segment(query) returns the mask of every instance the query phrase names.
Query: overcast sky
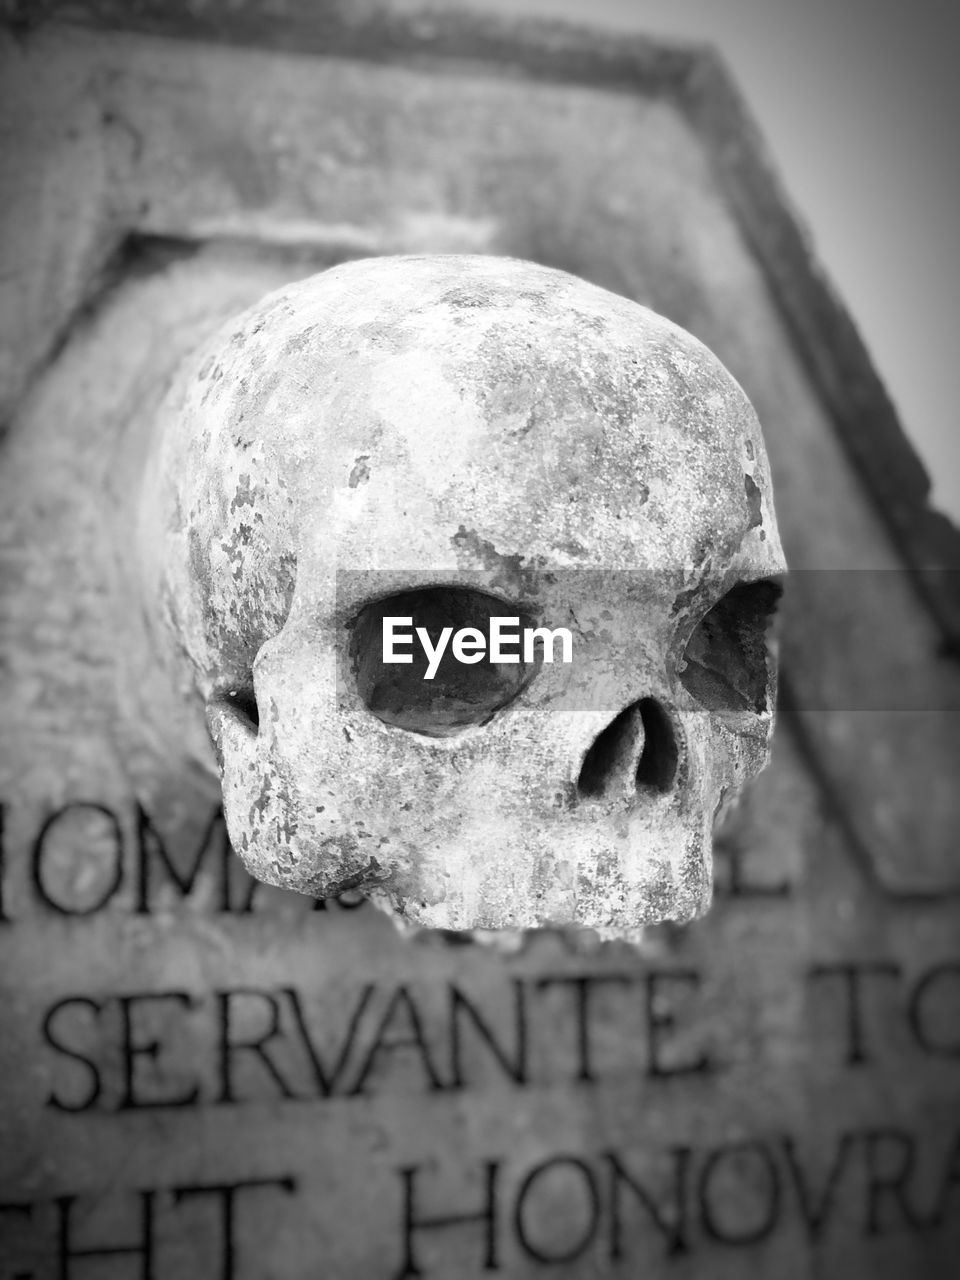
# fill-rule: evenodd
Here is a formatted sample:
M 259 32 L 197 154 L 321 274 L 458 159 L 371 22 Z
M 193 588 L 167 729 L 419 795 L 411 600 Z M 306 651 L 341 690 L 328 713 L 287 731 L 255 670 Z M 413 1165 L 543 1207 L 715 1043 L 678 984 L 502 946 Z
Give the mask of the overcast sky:
M 953 0 L 668 0 L 433 0 L 433 7 L 475 8 L 488 13 L 557 17 L 589 24 L 712 43 L 720 48 L 765 137 L 793 202 L 813 235 L 818 255 L 852 314 L 899 411 L 905 429 L 931 473 L 935 504 L 960 521 L 960 351 L 960 43 L 960 4 Z M 398 8 L 431 8 L 424 0 L 396 0 Z

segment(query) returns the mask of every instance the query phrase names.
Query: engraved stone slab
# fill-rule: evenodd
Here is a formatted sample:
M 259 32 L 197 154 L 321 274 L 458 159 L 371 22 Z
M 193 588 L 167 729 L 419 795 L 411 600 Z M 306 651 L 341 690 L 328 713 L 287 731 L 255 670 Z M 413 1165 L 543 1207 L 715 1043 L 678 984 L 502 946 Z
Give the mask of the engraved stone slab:
M 2 446 L 4 732 L 0 760 L 0 1276 L 47 1278 L 454 1276 L 950 1277 L 960 1243 L 957 1075 L 960 974 L 954 843 L 955 677 L 934 657 L 940 634 L 835 428 L 835 418 L 698 129 L 646 54 L 636 62 L 642 93 L 541 72 L 504 75 L 495 58 L 466 72 L 334 56 L 299 56 L 58 29 L 33 35 L 16 54 L 18 91 L 35 113 L 14 212 L 21 247 L 12 275 L 25 318 L 15 332 L 15 413 Z M 652 305 L 711 345 L 743 383 L 765 427 L 788 560 L 805 572 L 785 606 L 784 705 L 772 765 L 721 834 L 715 909 L 693 927 L 650 933 L 643 948 L 575 949 L 548 933 L 516 955 L 403 937 L 369 907 L 285 895 L 250 881 L 227 847 L 218 802 L 149 664 L 122 552 L 131 521 L 132 421 L 155 405 L 176 362 L 224 316 L 276 286 L 353 255 L 427 248 L 513 253 L 564 268 Z M 109 285 L 93 296 L 89 242 L 114 248 L 133 231 Z M 40 180 L 64 147 L 85 176 L 63 185 Z M 92 219 L 77 244 L 56 236 L 73 203 Z M 885 690 L 906 680 L 912 696 L 892 711 Z M 56 244 L 66 256 L 62 279 L 50 268 Z M 837 708 L 835 688 L 854 688 L 857 699 Z

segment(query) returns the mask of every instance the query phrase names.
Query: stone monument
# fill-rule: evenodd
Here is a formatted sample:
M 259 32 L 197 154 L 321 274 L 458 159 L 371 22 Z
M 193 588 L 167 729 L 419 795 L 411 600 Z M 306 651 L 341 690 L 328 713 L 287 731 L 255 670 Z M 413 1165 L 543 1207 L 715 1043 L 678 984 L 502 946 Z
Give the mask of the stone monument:
M 10 145 L 0 149 L 0 338 L 3 732 L 0 753 L 0 1276 L 52 1280 L 560 1277 L 948 1279 L 960 1247 L 958 733 L 960 538 L 926 503 L 927 482 L 848 318 L 828 288 L 728 76 L 708 52 L 573 30 L 429 13 L 378 0 L 349 17 L 332 3 L 74 3 L 20 8 L 2 51 L 0 102 Z M 402 318 L 362 302 L 368 284 L 418 271 L 439 323 L 426 346 L 458 379 L 405 377 Z M 479 296 L 514 259 L 542 381 L 487 376 L 512 350 L 482 337 L 497 310 Z M 770 761 L 714 831 L 713 906 L 706 905 L 706 850 L 692 834 L 727 786 L 756 771 L 768 749 L 774 697 L 763 643 L 782 564 L 770 503 L 790 570 L 781 602 L 778 714 Z M 378 376 L 309 381 L 324 352 L 302 322 L 309 307 L 350 309 L 341 351 Z M 648 830 L 674 829 L 690 875 L 663 875 L 639 943 L 624 935 L 651 883 L 638 848 Z M 449 664 L 455 639 L 469 657 L 503 604 L 508 634 L 551 631 L 516 663 Z M 537 805 L 558 834 L 526 864 L 482 840 L 503 819 L 514 851 Z M 296 406 L 344 423 L 326 476 Z M 636 435 L 599 431 L 622 404 L 657 406 L 658 432 Z M 338 723 L 337 815 L 326 816 L 329 785 L 315 735 Z M 438 820 L 422 867 L 409 855 L 421 815 L 456 813 L 464 845 Z M 584 372 L 550 297 L 583 314 Z M 595 861 L 585 816 L 613 839 L 620 868 Z M 565 451 L 574 419 L 596 453 L 590 468 Z M 625 558 L 645 530 L 663 558 L 645 567 Z M 175 434 L 199 407 L 210 415 L 189 452 Z M 720 476 L 715 507 L 681 478 Z M 332 507 L 300 501 L 325 484 L 341 496 Z M 412 809 L 390 819 L 377 805 L 402 793 Z M 547 692 L 566 708 L 548 740 Z M 268 777 L 286 782 L 290 806 L 275 808 Z M 225 798 L 206 722 L 224 753 Z M 279 414 L 265 436 L 254 403 Z M 626 349 L 645 351 L 634 383 Z M 266 296 L 277 313 L 254 333 Z M 479 849 L 491 875 L 467 873 Z M 634 448 L 651 468 L 619 465 Z M 584 654 L 596 681 L 577 684 Z

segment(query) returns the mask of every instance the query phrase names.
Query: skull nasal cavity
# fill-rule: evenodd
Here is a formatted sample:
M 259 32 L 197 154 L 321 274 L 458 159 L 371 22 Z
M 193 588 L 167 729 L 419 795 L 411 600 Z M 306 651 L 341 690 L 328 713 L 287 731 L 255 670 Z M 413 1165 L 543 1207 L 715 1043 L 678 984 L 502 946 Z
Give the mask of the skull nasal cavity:
M 677 769 L 678 753 L 675 736 L 668 715 L 654 698 L 644 698 L 626 708 L 604 729 L 591 746 L 584 758 L 578 781 L 578 792 L 585 797 L 602 797 L 621 787 L 628 775 L 632 774 L 632 783 L 637 791 L 648 789 L 666 793 L 673 786 Z
M 245 686 L 228 689 L 214 695 L 211 701 L 211 705 L 223 710 L 241 724 L 245 729 L 254 734 L 258 731 L 260 718 L 255 692 L 252 686 Z

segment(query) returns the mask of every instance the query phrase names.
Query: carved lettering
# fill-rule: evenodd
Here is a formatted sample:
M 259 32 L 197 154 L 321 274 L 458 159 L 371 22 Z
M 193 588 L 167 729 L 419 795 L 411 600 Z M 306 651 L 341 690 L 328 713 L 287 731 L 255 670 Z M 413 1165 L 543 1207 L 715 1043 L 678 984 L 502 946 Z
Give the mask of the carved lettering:
M 230 860 L 233 856 L 221 810 L 216 810 L 211 816 L 192 859 L 179 859 L 187 865 L 181 870 L 177 859 L 173 858 L 143 807 L 138 803 L 136 807 L 136 839 L 138 882 L 135 911 L 140 914 L 149 914 L 153 909 L 155 890 L 154 869 L 162 872 L 167 884 L 173 886 L 182 898 L 193 892 L 201 872 L 212 862 L 219 882 L 219 911 L 231 911 L 230 888 Z
M 215 1280 L 235 1280 L 238 1249 L 235 1226 L 237 1198 L 240 1192 L 261 1191 L 272 1188 L 281 1190 L 288 1194 L 294 1194 L 297 1184 L 292 1177 L 258 1178 L 233 1183 L 203 1184 L 176 1187 L 172 1190 L 175 1205 L 189 1199 L 212 1198 L 214 1215 L 219 1227 L 221 1265 Z M 265 1211 L 259 1205 L 260 1212 Z
M 122 1029 L 121 1041 L 122 1053 L 123 1093 L 116 1109 L 175 1108 L 189 1106 L 198 1101 L 199 1087 L 194 1083 L 173 1091 L 165 1091 L 159 1082 L 153 1083 L 152 1090 L 138 1077 L 136 1069 L 138 1060 L 145 1059 L 155 1063 L 162 1051 L 161 1040 L 154 1035 L 144 1041 L 139 1038 L 138 1013 L 171 1004 L 188 1010 L 194 1008 L 196 1003 L 189 993 L 178 991 L 135 994 L 118 997 Z
M 618 974 L 589 974 L 554 976 L 538 979 L 537 990 L 547 990 L 554 987 L 566 988 L 571 992 L 575 1026 L 574 1032 L 577 1056 L 576 1079 L 582 1082 L 593 1082 L 595 1078 L 591 1048 L 592 1042 L 592 1025 L 591 1014 L 593 1006 L 592 996 L 597 987 L 611 985 L 624 986 L 630 984 L 630 976 Z
M 446 1087 L 433 1062 L 416 1003 L 405 986 L 400 986 L 393 995 L 379 1023 L 372 1043 L 360 1067 L 359 1072 L 350 1091 L 354 1095 L 362 1093 L 379 1054 L 408 1049 L 413 1051 L 421 1064 L 431 1090 L 441 1090 Z
M 600 1198 L 593 1171 L 588 1163 L 576 1156 L 560 1155 L 542 1162 L 529 1171 L 519 1185 L 513 1211 L 513 1229 L 521 1250 L 536 1262 L 553 1264 L 573 1261 L 583 1255 L 593 1242 L 599 1225 L 601 1209 Z M 550 1195 L 550 1184 L 559 1170 L 561 1175 L 568 1171 L 574 1172 L 577 1191 L 574 1197 L 577 1209 L 584 1205 L 583 1221 L 574 1227 L 568 1240 L 556 1240 L 554 1231 L 542 1231 L 536 1236 L 528 1220 L 529 1202 L 539 1194 Z M 567 1210 L 565 1217 L 576 1211 L 570 1204 L 569 1194 L 565 1202 Z M 548 1191 L 541 1191 L 545 1183 Z
M 308 1055 L 319 1095 L 325 1098 L 334 1094 L 343 1077 L 345 1067 L 353 1049 L 362 1020 L 376 989 L 373 984 L 366 984 L 352 1010 L 346 1033 L 330 1067 L 325 1067 L 317 1047 L 308 1029 L 298 994 L 292 988 L 285 991 L 291 1005 L 297 1030 Z
M 452 1088 L 463 1088 L 465 1084 L 463 1057 L 463 1026 L 470 1025 L 480 1040 L 486 1045 L 505 1074 L 518 1085 L 527 1084 L 527 1029 L 528 1023 L 524 983 L 514 979 L 512 986 L 514 1001 L 514 1032 L 512 1053 L 499 1042 L 475 1004 L 454 984 L 450 984 L 450 1045 Z
M 916 1161 L 916 1146 L 913 1136 L 906 1132 L 890 1129 L 879 1129 L 866 1132 L 861 1138 L 864 1145 L 867 1180 L 867 1202 L 866 1231 L 868 1235 L 880 1235 L 884 1233 L 884 1207 L 891 1206 L 890 1220 L 897 1225 L 902 1222 L 907 1228 L 915 1230 L 922 1226 L 922 1219 L 916 1215 L 909 1202 L 909 1192 Z
M 930 1226 L 935 1229 L 943 1227 L 947 1222 L 951 1199 L 960 1189 L 960 1132 L 959 1130 L 944 1162 L 943 1174 L 934 1207 L 929 1220 Z
M 0 1210 L 24 1211 L 42 1240 L 53 1244 L 57 1280 L 87 1280 L 93 1276 L 113 1274 L 112 1261 L 121 1260 L 124 1266 L 115 1273 L 144 1280 L 159 1280 L 166 1271 L 163 1264 L 164 1245 L 178 1234 L 177 1207 L 195 1200 L 208 1207 L 208 1228 L 202 1233 L 206 1256 L 212 1257 L 215 1269 L 204 1272 L 214 1280 L 237 1280 L 242 1262 L 237 1225 L 237 1207 L 253 1195 L 255 1209 L 264 1213 L 270 1200 L 262 1202 L 262 1196 L 280 1191 L 291 1196 L 297 1189 L 297 1182 L 291 1175 L 223 1182 L 157 1187 L 122 1194 L 137 1206 L 125 1230 L 99 1234 L 90 1211 L 113 1199 L 99 1194 L 68 1194 L 34 1205 L 0 1206 Z M 23 1260 L 38 1258 L 39 1239 L 26 1237 L 23 1246 Z M 15 1261 L 5 1252 L 3 1262 Z M 20 1271 L 18 1275 L 34 1274 Z
M 838 1132 L 816 1160 L 790 1135 L 751 1137 L 687 1146 L 554 1153 L 517 1166 L 507 1157 L 487 1157 L 466 1166 L 458 1153 L 455 1179 L 433 1161 L 398 1168 L 396 1250 L 381 1272 L 393 1280 L 450 1275 L 452 1258 L 463 1273 L 555 1267 L 581 1259 L 597 1273 L 634 1274 L 657 1260 L 724 1250 L 747 1251 L 783 1232 L 821 1246 L 829 1240 L 925 1235 L 943 1229 L 960 1186 L 960 1130 L 945 1143 L 892 1126 Z M 86 1189 L 31 1204 L 17 1201 L 0 1205 L 10 1246 L 3 1258 L 16 1276 L 45 1256 L 58 1280 L 86 1280 L 116 1258 L 127 1275 L 156 1280 L 166 1273 L 164 1247 L 187 1227 L 213 1280 L 234 1280 L 251 1272 L 243 1257 L 245 1246 L 258 1238 L 250 1215 L 274 1212 L 276 1193 L 298 1198 L 289 1211 L 311 1223 L 334 1212 L 292 1173 L 121 1190 Z M 362 1215 L 353 1213 L 343 1220 L 343 1232 L 370 1230 Z
M 629 1193 L 630 1201 L 639 1204 L 657 1231 L 662 1236 L 666 1254 L 672 1256 L 687 1252 L 689 1248 L 687 1237 L 688 1223 L 687 1202 L 685 1191 L 692 1152 L 690 1148 L 682 1145 L 670 1149 L 672 1176 L 667 1196 L 667 1208 L 641 1181 L 639 1175 L 629 1172 L 624 1162 L 616 1153 L 608 1152 L 605 1157 L 610 1173 L 610 1195 L 611 1219 L 609 1256 L 613 1262 L 627 1255 L 624 1242 L 625 1221 L 623 1188 Z
M 42 1023 L 42 1034 L 45 1041 L 56 1053 L 80 1063 L 88 1075 L 88 1084 L 86 1092 L 73 1099 L 63 1097 L 54 1090 L 48 1096 L 46 1105 L 59 1110 L 71 1112 L 81 1112 L 94 1108 L 101 1094 L 102 1081 L 99 1069 L 95 1060 L 66 1043 L 59 1037 L 63 1034 L 71 1035 L 69 1024 L 73 1019 L 63 1016 L 66 1012 L 84 1009 L 90 1010 L 95 1017 L 100 1013 L 101 1003 L 86 996 L 74 996 L 58 1000 L 47 1012 Z M 63 1021 L 68 1024 L 65 1029 L 62 1025 Z
M 236 1101 L 234 1065 L 236 1055 L 242 1052 L 252 1054 L 276 1085 L 283 1098 L 295 1098 L 296 1093 L 277 1064 L 273 1055 L 267 1046 L 281 1037 L 279 996 L 258 989 L 237 989 L 215 993 L 219 1008 L 219 1068 L 220 1091 L 217 1101 L 223 1103 Z M 235 1026 L 238 1004 L 246 1000 L 248 1009 L 254 1003 L 267 1014 L 253 1032 L 246 1028 L 243 1038 L 239 1038 Z
M 837 980 L 841 996 L 843 1039 L 845 1049 L 844 1058 L 847 1065 L 864 1065 L 873 1057 L 875 1041 L 872 1037 L 868 1042 L 866 1027 L 866 1011 L 868 991 L 872 998 L 879 998 L 881 985 L 901 977 L 901 967 L 892 961 L 861 961 L 814 965 L 808 970 L 811 982 L 822 980 Z
M 496 1272 L 514 1254 L 529 1263 L 552 1266 L 589 1256 L 597 1271 L 656 1249 L 664 1259 L 718 1248 L 750 1250 L 786 1228 L 799 1228 L 811 1243 L 821 1241 L 830 1229 L 867 1238 L 899 1231 L 917 1236 L 945 1225 L 948 1200 L 960 1186 L 960 1133 L 949 1149 L 931 1211 L 922 1212 L 915 1202 L 923 1182 L 917 1174 L 919 1143 L 914 1134 L 893 1128 L 852 1130 L 836 1135 L 818 1192 L 793 1137 L 748 1139 L 697 1148 L 678 1146 L 666 1150 L 671 1172 L 668 1181 L 655 1193 L 650 1175 L 651 1153 L 603 1151 L 590 1155 L 557 1154 L 515 1175 L 502 1160 L 487 1161 L 469 1182 L 486 1185 L 478 1208 L 474 1191 L 469 1206 L 452 1203 L 447 1181 L 425 1165 L 398 1169 L 401 1186 L 400 1264 L 393 1277 L 446 1275 L 450 1257 L 476 1259 L 469 1264 Z M 423 1251 L 428 1239 L 434 1243 L 436 1260 L 428 1265 Z M 444 1212 L 436 1212 L 433 1201 L 438 1192 L 444 1197 Z
M 768 1237 L 777 1226 L 781 1204 L 779 1172 L 772 1153 L 761 1143 L 748 1141 L 725 1146 L 711 1152 L 703 1163 L 697 1183 L 697 1197 L 703 1231 L 709 1238 L 725 1245 L 743 1246 L 759 1243 Z M 732 1189 L 722 1187 L 726 1178 L 733 1184 Z M 758 1197 L 754 1189 L 759 1185 L 761 1189 Z
M 819 990 L 822 980 L 833 980 L 824 986 L 834 1001 L 839 997 L 845 1065 L 864 1066 L 875 1061 L 883 1044 L 890 1039 L 879 1034 L 879 1027 L 893 1024 L 915 1049 L 930 1057 L 952 1059 L 960 1058 L 960 961 L 952 959 L 937 963 L 908 978 L 900 964 L 886 960 L 854 961 L 812 966 L 807 977 Z
M 960 1058 L 960 961 L 953 960 L 933 966 L 919 977 L 908 996 L 907 1021 L 916 1044 L 926 1053 L 936 1057 Z M 942 1002 L 942 1011 L 939 1020 L 936 1016 L 938 1001 Z
M 78 1196 L 59 1196 L 55 1202 L 57 1209 L 57 1225 L 59 1280 L 71 1280 L 80 1271 L 72 1266 L 74 1262 L 121 1257 L 138 1259 L 137 1274 L 141 1280 L 155 1280 L 154 1256 L 155 1240 L 155 1191 L 145 1190 L 139 1193 L 140 1208 L 138 1237 L 133 1243 L 87 1244 L 80 1246 L 74 1242 L 74 1213 Z
M 122 886 L 124 874 L 125 848 L 121 825 L 111 810 L 104 805 L 95 802 L 78 800 L 64 806 L 49 816 L 40 828 L 30 854 L 32 883 L 39 899 L 57 914 L 72 916 L 89 916 L 101 910 L 113 897 Z M 94 815 L 102 816 L 103 837 L 97 844 L 99 869 L 102 873 L 94 894 L 89 900 L 84 900 L 82 888 L 76 884 L 66 867 L 56 865 L 56 837 L 73 826 L 79 814 L 89 819 Z
M 483 1167 L 483 1187 L 481 1207 L 477 1210 L 470 1210 L 425 1216 L 419 1206 L 416 1182 L 420 1169 L 416 1166 L 400 1169 L 403 1203 L 401 1227 L 402 1255 L 400 1266 L 394 1274 L 395 1280 L 402 1280 L 406 1277 L 424 1275 L 416 1247 L 419 1237 L 426 1232 L 466 1226 L 476 1235 L 476 1224 L 482 1224 L 481 1267 L 489 1272 L 499 1270 L 497 1246 L 498 1190 L 499 1161 L 487 1161 Z
M 701 984 L 701 974 L 693 970 L 650 971 L 645 977 L 645 1010 L 649 1050 L 648 1076 L 662 1078 L 683 1075 L 707 1073 L 713 1069 L 714 1063 L 707 1051 L 701 1051 L 691 1058 L 677 1060 L 668 1051 L 670 1047 L 670 1033 L 676 1031 L 677 1023 L 676 1008 L 670 996 L 671 991 L 684 990 L 698 992 Z
M 837 1196 L 838 1188 L 846 1170 L 848 1157 L 854 1151 L 854 1135 L 844 1134 L 837 1145 L 820 1195 L 816 1194 L 800 1160 L 795 1141 L 789 1137 L 783 1138 L 783 1150 L 789 1183 L 795 1192 L 802 1220 L 809 1238 L 814 1241 L 818 1240 L 827 1223 Z

